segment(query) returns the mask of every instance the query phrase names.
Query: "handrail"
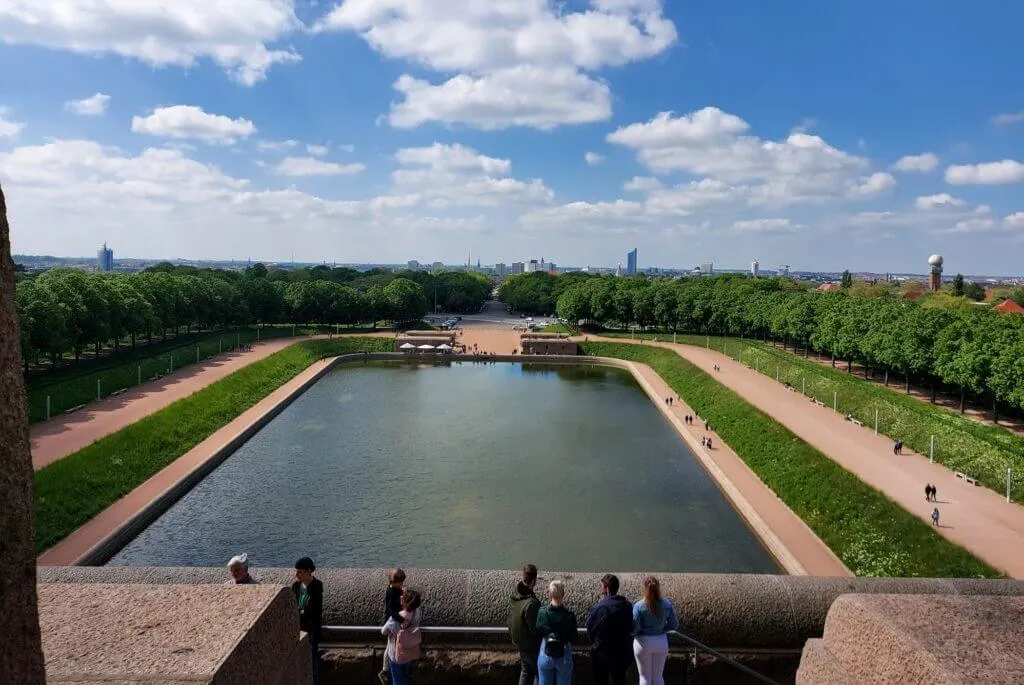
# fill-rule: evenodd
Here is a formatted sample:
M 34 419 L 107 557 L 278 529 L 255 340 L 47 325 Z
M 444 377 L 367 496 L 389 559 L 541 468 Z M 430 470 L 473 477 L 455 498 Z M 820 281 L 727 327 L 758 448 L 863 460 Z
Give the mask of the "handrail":
M 777 682 L 740 663 L 730 657 L 679 631 L 668 631 L 667 634 L 683 641 L 699 650 L 703 651 L 759 681 L 771 685 L 779 685 Z M 421 626 L 420 630 L 424 633 L 447 634 L 466 634 L 503 635 L 508 634 L 508 629 L 503 627 L 473 626 Z M 342 632 L 359 632 L 380 631 L 380 626 L 358 626 L 322 625 L 323 630 Z M 577 632 L 582 635 L 586 635 L 587 631 L 580 627 Z

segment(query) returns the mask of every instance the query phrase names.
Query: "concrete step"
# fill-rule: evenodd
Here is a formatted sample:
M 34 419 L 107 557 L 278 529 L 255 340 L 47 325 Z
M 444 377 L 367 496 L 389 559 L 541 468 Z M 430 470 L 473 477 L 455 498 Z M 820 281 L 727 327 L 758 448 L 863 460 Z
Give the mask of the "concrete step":
M 857 685 L 856 680 L 849 676 L 844 668 L 829 651 L 823 640 L 819 639 L 810 639 L 806 644 L 803 650 L 799 668 L 796 675 L 796 685 L 817 685 L 827 683 L 831 685 Z

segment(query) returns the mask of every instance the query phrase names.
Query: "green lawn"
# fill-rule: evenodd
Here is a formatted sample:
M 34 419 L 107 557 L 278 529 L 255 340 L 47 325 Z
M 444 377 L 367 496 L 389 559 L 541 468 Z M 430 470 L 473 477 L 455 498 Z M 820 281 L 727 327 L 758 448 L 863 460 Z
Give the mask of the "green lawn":
M 185 340 L 154 341 L 153 347 L 122 348 L 120 354 L 93 360 L 84 357 L 77 365 L 46 374 L 35 375 L 28 381 L 29 421 L 35 423 L 46 419 L 46 397 L 50 397 L 52 417 L 71 408 L 97 400 L 97 380 L 101 397 L 106 397 L 116 391 L 135 386 L 140 378 L 144 382 L 159 374 L 165 374 L 197 362 L 197 346 L 199 361 L 216 356 L 239 343 L 251 343 L 260 340 L 290 336 L 293 327 L 263 327 L 257 335 L 257 329 L 243 329 L 188 336 Z M 301 326 L 296 332 L 303 333 Z
M 710 423 L 718 434 L 797 515 L 801 517 L 857 576 L 932 577 L 1000 577 L 1000 573 L 965 550 L 941 537 L 928 525 L 845 470 L 672 351 L 654 347 L 614 343 L 582 343 L 584 354 L 619 358 L 645 363 L 655 370 L 682 398 Z
M 364 351 L 393 351 L 392 338 L 364 337 L 300 342 L 242 369 L 196 393 L 173 404 L 35 473 L 35 516 L 37 553 L 47 549 L 177 458 L 208 437 L 306 368 L 321 355 L 335 355 Z
M 836 393 L 839 412 L 849 413 L 873 429 L 877 409 L 879 432 L 894 439 L 902 439 L 910 448 L 924 455 L 929 455 L 931 436 L 935 436 L 935 460 L 954 470 L 966 473 L 999 494 L 1005 495 L 1007 468 L 1012 470 L 1011 498 L 1024 503 L 1024 438 L 998 426 L 982 424 L 943 407 L 927 403 L 904 393 L 898 380 L 889 388 L 843 371 L 840 361 L 835 369 L 761 342 L 711 336 L 710 346 L 774 378 L 777 371 L 780 382 L 788 382 L 799 391 L 806 387 L 806 393 L 831 407 Z M 707 336 L 677 335 L 677 342 L 705 347 L 710 343 Z M 646 339 L 672 340 L 672 333 L 643 334 Z M 628 333 L 611 333 L 615 337 L 629 337 Z

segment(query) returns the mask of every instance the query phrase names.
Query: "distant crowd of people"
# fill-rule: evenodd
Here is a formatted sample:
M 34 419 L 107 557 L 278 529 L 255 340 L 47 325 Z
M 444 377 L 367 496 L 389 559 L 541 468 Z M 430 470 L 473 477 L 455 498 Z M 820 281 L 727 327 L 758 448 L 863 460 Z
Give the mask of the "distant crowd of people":
M 652 575 L 643 580 L 643 596 L 633 603 L 619 594 L 619 578 L 607 573 L 600 580 L 601 599 L 589 612 L 585 625 L 590 644 L 593 682 L 598 685 L 623 685 L 630 664 L 636 662 L 641 685 L 664 685 L 663 673 L 668 654 L 668 633 L 679 629 L 679 619 L 671 602 L 662 596 L 659 581 Z M 573 645 L 579 640 L 577 615 L 564 605 L 566 590 L 563 580 L 554 580 L 548 584 L 548 604 L 543 604 L 534 591 L 539 572 L 534 564 L 525 564 L 509 603 L 507 628 L 520 656 L 519 685 L 571 685 L 573 669 Z M 377 677 L 383 685 L 410 685 L 415 664 L 420 658 L 423 597 L 418 591 L 405 587 L 407 575 L 400 567 L 390 570 L 384 596 L 382 633 L 387 639 L 382 668 Z M 299 612 L 299 628 L 310 636 L 313 683 L 318 684 L 319 659 L 318 652 L 323 621 L 323 583 L 314 576 L 315 564 L 308 556 L 295 562 L 295 579 L 291 587 Z M 227 566 L 231 578 L 226 585 L 258 584 L 250 573 L 247 554 L 232 557 Z

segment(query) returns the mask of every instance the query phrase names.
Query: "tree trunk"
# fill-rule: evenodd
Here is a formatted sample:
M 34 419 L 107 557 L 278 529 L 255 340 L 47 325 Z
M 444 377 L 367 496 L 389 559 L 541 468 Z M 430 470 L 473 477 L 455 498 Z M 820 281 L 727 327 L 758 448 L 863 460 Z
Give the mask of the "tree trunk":
M 43 685 L 45 678 L 37 605 L 35 537 L 33 525 L 33 470 L 31 462 L 25 387 L 21 369 L 20 335 L 14 297 L 14 276 L 4 195 L 0 188 L 0 435 L 5 436 L 0 442 L 0 492 L 3 498 L 3 514 L 0 518 L 0 578 L 3 584 L 0 594 L 0 670 L 5 682 L 29 685 Z
M 887 367 L 885 370 L 884 381 L 885 387 L 888 387 L 889 383 L 889 370 Z
M 94 359 L 98 359 L 100 354 L 101 345 L 100 341 L 96 341 L 94 345 Z
M 848 366 L 848 373 L 853 374 L 852 367 L 852 358 L 851 358 L 847 360 Z
M 831 355 L 831 365 L 834 369 L 836 365 L 836 357 L 834 352 L 832 352 Z
M 931 385 L 931 395 L 930 400 L 931 404 L 935 404 L 937 399 L 937 384 L 934 380 Z
M 905 391 L 908 395 L 910 393 L 909 384 L 909 374 L 905 374 Z
M 131 347 L 134 349 L 136 346 L 136 336 L 135 332 L 131 332 Z
M 965 397 L 966 393 L 965 389 L 962 389 L 961 392 L 960 402 L 960 406 L 959 410 L 961 414 L 965 413 Z
M 993 396 L 993 420 L 994 424 L 999 425 L 999 418 L 998 403 L 997 399 Z

